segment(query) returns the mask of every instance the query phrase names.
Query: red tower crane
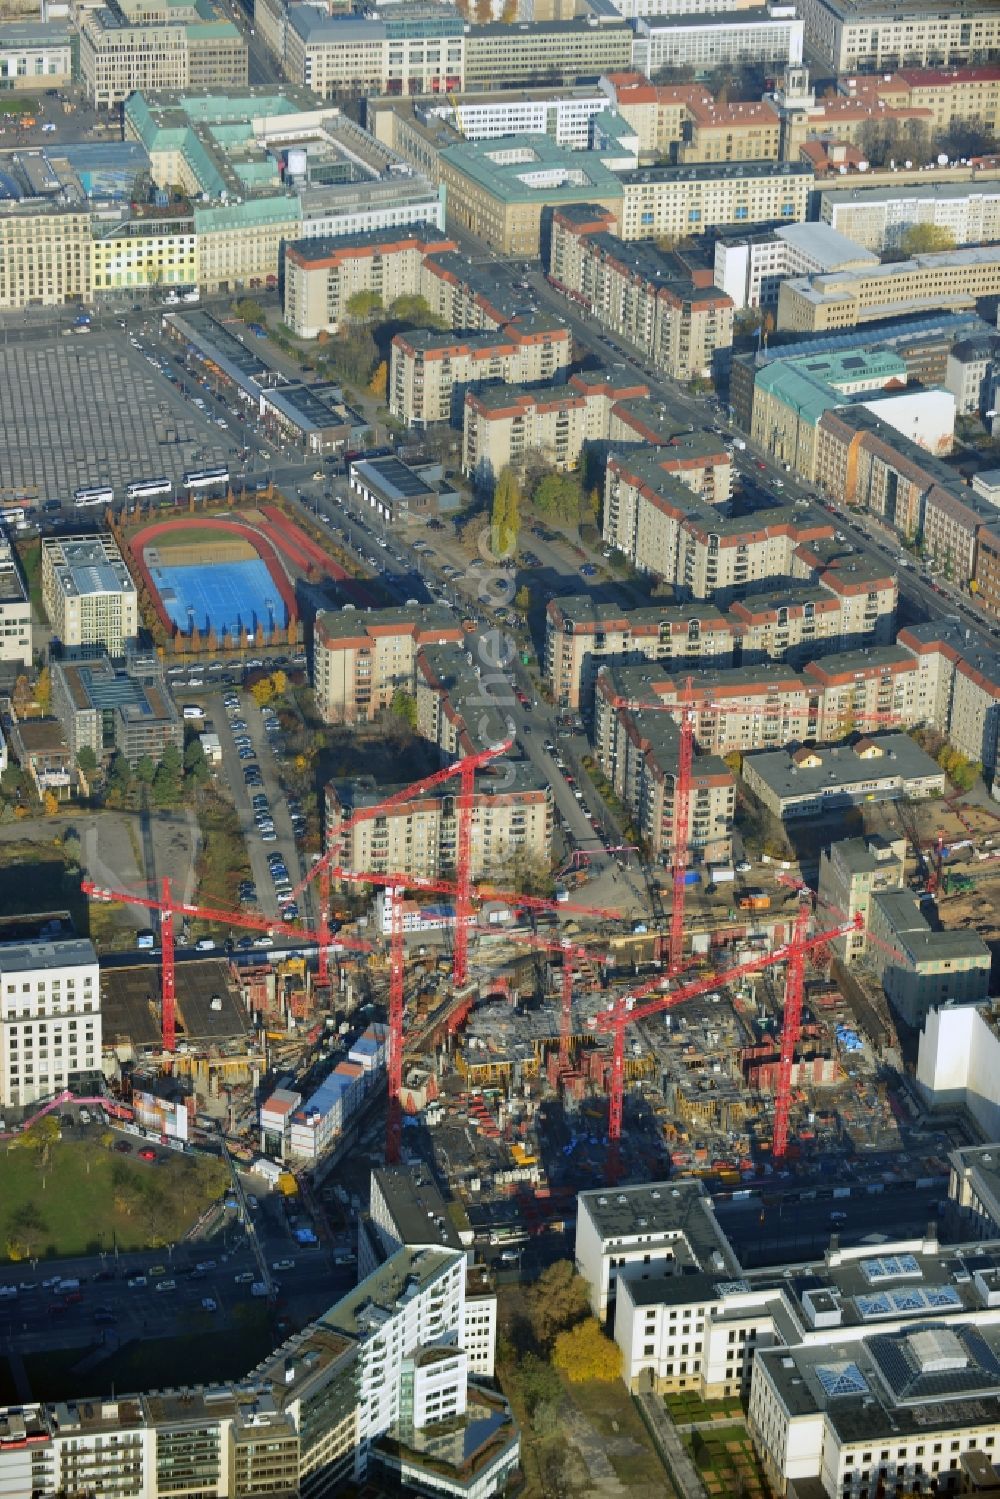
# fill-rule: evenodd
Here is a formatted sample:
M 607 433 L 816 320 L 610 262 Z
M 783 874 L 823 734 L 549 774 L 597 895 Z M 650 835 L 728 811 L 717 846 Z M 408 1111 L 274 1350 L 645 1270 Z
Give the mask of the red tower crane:
M 387 1068 L 388 1102 L 386 1149 L 386 1160 L 389 1165 L 399 1164 L 401 1154 L 402 1114 L 401 1095 L 402 1085 L 405 958 L 403 919 L 403 891 L 397 887 L 386 893 L 391 894 L 390 945 L 389 1031 Z
M 176 1043 L 176 970 L 173 919 L 175 913 L 270 934 L 277 932 L 292 937 L 298 942 L 316 940 L 317 934 L 279 919 L 256 916 L 236 910 L 205 907 L 174 900 L 168 879 L 163 878 L 161 898 L 157 899 L 101 886 L 88 879 L 81 880 L 81 889 L 90 899 L 135 905 L 160 913 L 161 957 L 161 1025 L 163 1050 L 169 1053 L 174 1051 Z M 374 945 L 371 941 L 337 936 L 337 944 L 351 950 L 374 951 Z
M 606 1010 L 598 1014 L 596 1024 L 597 1032 L 611 1032 L 613 1039 L 612 1064 L 609 1091 L 609 1134 L 613 1159 L 621 1138 L 624 1102 L 624 1046 L 625 1030 L 628 1025 L 662 1012 L 692 998 L 787 960 L 800 948 L 803 954 L 857 928 L 861 922 L 859 918 L 810 937 L 801 936 L 797 928 L 792 940 L 777 947 L 771 952 L 705 978 L 691 981 L 638 1007 L 635 1002 L 653 992 L 669 980 L 669 975 L 662 973 L 629 993 L 619 995 Z
M 672 902 L 667 952 L 669 973 L 677 974 L 682 968 L 685 920 L 686 876 L 689 857 L 690 813 L 696 714 L 703 712 L 730 713 L 743 717 L 761 717 L 764 713 L 732 708 L 731 704 L 705 699 L 692 698 L 693 688 L 692 678 L 688 676 L 683 689 L 689 700 L 667 703 L 662 701 L 646 702 L 617 698 L 612 701 L 613 708 L 642 712 L 668 712 L 680 717 L 679 734 L 678 768 L 675 780 L 672 837 Z M 853 722 L 882 723 L 899 727 L 901 720 L 898 715 L 883 713 L 845 713 Z
M 788 1131 L 791 1097 L 791 1075 L 795 1049 L 800 1037 L 808 927 L 812 915 L 811 904 L 808 899 L 802 899 L 796 920 L 787 964 L 777 1088 L 775 1099 L 775 1116 L 772 1143 L 772 1155 L 774 1159 L 783 1159 L 788 1146 Z

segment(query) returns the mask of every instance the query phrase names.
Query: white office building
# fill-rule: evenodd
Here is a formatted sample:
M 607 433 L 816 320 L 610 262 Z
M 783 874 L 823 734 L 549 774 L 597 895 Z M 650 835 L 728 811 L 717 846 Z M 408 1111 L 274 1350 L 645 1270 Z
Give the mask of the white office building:
M 73 1080 L 100 1069 L 102 1041 L 99 970 L 96 952 L 90 940 L 74 938 L 0 945 L 0 1106 L 22 1108 L 60 1092 Z
M 124 654 L 126 642 L 135 638 L 138 630 L 138 598 L 136 586 L 113 538 L 105 533 L 61 539 L 53 537 L 43 537 L 41 578 L 43 603 L 54 635 L 65 648 L 83 645 L 103 645 L 109 656 L 118 658 Z
M 304 1496 L 315 1499 L 341 1492 L 346 1484 L 362 1485 L 380 1469 L 407 1490 L 462 1499 L 489 1499 L 502 1491 L 519 1462 L 519 1435 L 503 1397 L 469 1383 L 467 1355 L 461 1341 L 467 1263 L 459 1251 L 402 1248 L 328 1311 L 287 1340 L 242 1379 L 206 1388 L 197 1386 L 127 1396 L 0 1407 L 0 1494 L 13 1498 L 35 1493 L 127 1493 L 135 1499 L 159 1499 L 166 1494 Z
M 721 14 L 643 16 L 637 20 L 632 56 L 633 67 L 649 76 L 661 69 L 691 66 L 702 69 L 746 62 L 766 62 L 778 67 L 801 64 L 803 55 L 803 21 L 796 16 L 794 5 L 773 4 L 766 7 Z
M 698 1180 L 679 1181 L 590 1191 L 579 1194 L 575 1246 L 576 1269 L 589 1283 L 592 1309 L 600 1320 L 606 1319 L 623 1282 L 660 1279 L 710 1267 L 724 1279 L 740 1271 L 736 1258 L 715 1217 L 711 1202 Z
M 781 283 L 786 277 L 876 266 L 879 257 L 824 223 L 795 223 L 760 233 L 723 237 L 715 245 L 714 284 L 729 295 L 737 309 L 751 308 L 776 309 Z
M 556 93 L 529 90 L 507 91 L 477 95 L 453 95 L 443 99 L 415 104 L 415 113 L 424 124 L 440 118 L 452 126 L 469 142 L 500 137 L 533 134 L 546 135 L 559 146 L 582 150 L 591 147 L 592 117 L 613 108 L 607 92 L 596 87 L 591 89 L 570 89 Z
M 5 540 L 0 540 L 0 662 L 22 664 L 30 667 L 32 660 L 32 633 L 31 606 L 26 585 L 18 567 L 11 545 Z

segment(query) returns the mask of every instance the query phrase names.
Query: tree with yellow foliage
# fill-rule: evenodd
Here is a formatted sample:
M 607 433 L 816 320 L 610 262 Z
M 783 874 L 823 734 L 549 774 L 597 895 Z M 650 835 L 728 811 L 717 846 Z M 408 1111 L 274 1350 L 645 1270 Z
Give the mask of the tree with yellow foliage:
M 59 805 L 58 800 L 52 791 L 48 790 L 44 793 L 43 801 L 44 815 L 51 816 L 57 813 Z
M 377 366 L 368 385 L 368 391 L 372 396 L 381 401 L 385 399 L 387 391 L 388 367 L 386 360 L 381 360 Z
M 606 1336 L 596 1318 L 589 1316 L 556 1337 L 552 1357 L 553 1366 L 565 1374 L 572 1384 L 591 1381 L 612 1382 L 621 1376 L 621 1352 L 617 1344 Z

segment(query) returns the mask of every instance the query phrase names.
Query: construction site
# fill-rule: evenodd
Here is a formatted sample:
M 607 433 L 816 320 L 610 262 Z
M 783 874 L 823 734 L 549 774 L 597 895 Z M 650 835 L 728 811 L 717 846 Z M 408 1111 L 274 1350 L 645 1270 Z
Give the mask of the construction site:
M 597 1181 L 697 1175 L 721 1197 L 781 1180 L 924 1180 L 946 1175 L 946 1149 L 965 1140 L 961 1127 L 927 1128 L 909 1088 L 904 1046 L 880 983 L 864 963 L 848 966 L 834 951 L 861 923 L 817 899 L 814 869 L 764 862 L 718 889 L 691 883 L 689 864 L 689 800 L 696 711 L 682 708 L 671 867 L 661 906 L 644 921 L 587 903 L 586 877 L 550 900 L 469 880 L 470 807 L 476 779 L 508 745 L 473 754 L 395 795 L 394 801 L 457 780 L 458 850 L 453 881 L 344 868 L 336 842 L 313 864 L 298 890 L 313 883 L 320 915 L 315 932 L 239 912 L 211 912 L 175 901 L 165 881 L 161 897 L 138 902 L 160 915 L 160 991 L 151 992 L 149 967 L 105 970 L 107 1036 L 121 1057 L 189 1078 L 199 1110 L 214 1111 L 240 1158 L 263 1150 L 299 1176 L 321 1175 L 385 1114 L 385 1159 L 432 1159 L 458 1196 L 476 1235 L 498 1244 L 563 1226 L 577 1191 Z M 1000 822 L 986 809 L 940 800 L 915 807 L 886 802 L 863 808 L 864 831 L 908 840 L 907 883 L 940 906 L 940 923 L 994 934 L 1000 893 Z M 176 961 L 172 932 L 176 915 L 222 919 L 295 945 L 278 954 L 232 953 L 227 959 Z M 370 896 L 377 916 L 337 926 L 330 905 L 341 891 Z M 422 901 L 437 903 L 439 930 L 409 934 L 408 914 Z M 84 883 L 93 899 L 137 899 Z

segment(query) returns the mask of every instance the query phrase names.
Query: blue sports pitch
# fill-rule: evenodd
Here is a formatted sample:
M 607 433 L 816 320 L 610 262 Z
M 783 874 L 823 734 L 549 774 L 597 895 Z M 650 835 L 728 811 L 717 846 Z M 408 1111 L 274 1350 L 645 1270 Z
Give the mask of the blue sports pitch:
M 195 625 L 203 634 L 212 629 L 220 636 L 224 630 L 234 636 L 244 627 L 251 636 L 260 628 L 284 627 L 287 623 L 287 609 L 264 561 L 254 560 L 197 565 L 150 567 L 151 575 L 169 617 L 182 633 L 189 633 Z

